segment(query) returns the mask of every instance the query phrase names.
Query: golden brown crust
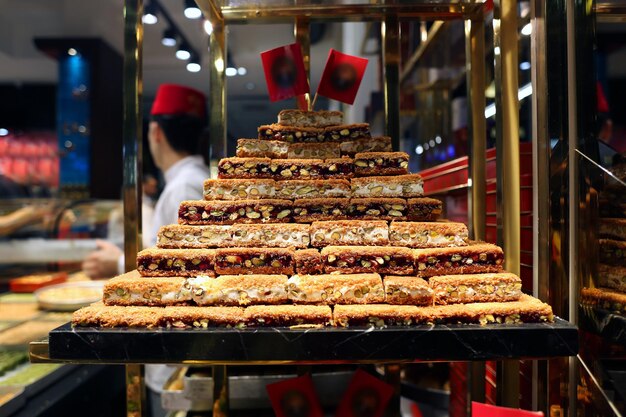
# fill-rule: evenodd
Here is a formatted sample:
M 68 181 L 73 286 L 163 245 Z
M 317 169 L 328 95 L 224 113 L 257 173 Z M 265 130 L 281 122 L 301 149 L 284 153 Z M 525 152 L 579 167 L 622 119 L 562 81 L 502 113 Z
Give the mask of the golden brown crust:
M 289 222 L 292 211 L 292 203 L 290 200 L 278 199 L 265 199 L 261 200 L 246 200 L 228 201 L 214 200 L 210 201 L 198 200 L 199 201 L 189 200 L 180 203 L 178 219 L 179 224 L 201 225 L 222 224 L 247 223 L 278 223 Z
M 409 154 L 402 152 L 365 152 L 361 153 L 357 153 L 354 157 L 355 176 L 361 176 L 392 175 L 399 175 L 408 174 Z
M 614 266 L 603 264 L 598 264 L 598 282 L 600 286 L 605 286 L 621 292 L 626 292 L 626 267 L 622 266 Z
M 607 288 L 583 288 L 581 291 L 581 304 L 600 308 L 614 312 L 617 312 L 621 314 L 626 314 L 626 294 Z
M 441 201 L 433 198 L 421 197 L 423 198 L 412 198 L 407 200 L 408 206 L 408 213 L 407 218 L 411 221 L 433 221 L 437 220 L 442 212 L 443 205 Z
M 288 146 L 285 142 L 272 140 L 252 139 L 241 138 L 237 140 L 236 157 L 252 157 L 283 158 L 288 158 Z
M 131 327 L 152 328 L 161 326 L 163 315 L 165 308 L 161 307 L 109 306 L 104 306 L 100 301 L 87 307 L 81 308 L 73 313 L 72 322 L 72 326 L 87 327 L 102 327 L 106 328 L 121 327 Z
M 419 308 L 415 306 L 403 305 L 371 304 L 366 305 L 335 305 L 333 312 L 333 320 L 335 325 L 344 327 L 353 326 L 361 326 L 366 325 L 380 327 L 399 325 L 409 325 L 413 324 Z
M 384 302 L 384 294 L 381 277 L 377 274 L 362 274 L 340 275 L 336 274 L 312 275 L 298 274 L 290 278 L 287 284 L 287 289 L 290 300 L 296 304 L 322 304 L 333 305 L 338 303 L 343 304 L 359 304 L 380 303 Z
M 299 250 L 295 252 L 295 270 L 297 274 L 319 274 L 323 273 L 323 266 L 322 259 L 321 255 L 317 249 L 305 249 L 303 250 Z
M 215 271 L 219 274 L 237 275 L 242 274 L 293 274 L 295 264 L 294 260 L 295 252 L 292 248 L 220 248 L 216 250 L 215 259 Z
M 423 183 L 423 180 L 420 174 L 407 174 L 403 175 L 381 176 L 360 177 L 352 179 L 351 182 L 353 185 L 364 186 L 373 183 L 400 184 L 406 182 L 414 182 Z
M 303 223 L 311 223 L 314 221 L 322 220 L 343 219 L 347 219 L 347 212 L 349 204 L 349 199 L 341 198 L 313 198 L 309 199 L 303 199 L 294 201 L 293 206 L 293 218 L 296 222 Z
M 132 272 L 122 275 L 107 281 L 104 286 L 103 293 L 103 302 L 107 305 L 134 306 L 160 306 L 184 304 L 189 303 L 191 299 L 190 295 L 184 293 L 183 288 L 186 279 L 182 277 L 171 277 L 154 279 L 152 278 L 141 278 L 136 270 Z
M 270 199 L 275 197 L 275 181 L 271 179 L 208 179 L 204 181 L 203 190 L 203 195 L 205 200 L 235 200 L 258 199 Z
M 514 301 L 518 300 L 521 296 L 522 283 L 520 278 L 514 274 L 506 272 L 497 273 L 437 276 L 429 278 L 430 285 L 434 291 L 436 303 L 441 304 L 469 303 L 480 302 L 495 302 Z
M 495 245 L 484 243 L 478 243 L 468 246 L 425 249 L 414 249 L 415 265 L 418 274 L 423 277 L 430 277 L 440 275 L 471 274 L 482 273 L 498 272 L 502 271 L 503 255 L 502 249 Z
M 404 305 L 433 305 L 433 291 L 425 280 L 419 277 L 403 276 L 385 276 L 384 280 L 385 294 L 385 302 L 389 304 Z
M 191 327 L 196 328 L 219 327 L 242 327 L 245 323 L 245 318 L 244 309 L 237 307 L 167 307 L 163 309 L 161 320 L 163 326 L 167 327 L 186 328 Z
M 293 110 L 289 109 L 280 111 L 278 115 L 278 124 L 281 125 L 303 127 L 323 127 L 341 124 L 343 120 L 343 112 L 337 111 L 311 111 Z
M 251 306 L 245 309 L 245 314 L 246 322 L 251 326 L 294 326 L 306 324 L 329 325 L 332 320 L 332 313 L 330 307 L 326 306 L 298 305 L 279 305 L 275 306 Z
M 276 195 L 285 198 L 292 198 L 298 200 L 304 198 L 342 198 L 350 196 L 350 183 L 344 179 L 324 179 L 320 180 L 288 180 L 276 182 Z
M 310 226 L 311 245 L 318 247 L 352 245 L 365 245 L 380 246 L 389 244 L 387 222 L 383 221 L 340 220 L 338 221 L 325 221 L 315 222 Z
M 406 220 L 408 213 L 408 206 L 406 200 L 399 198 L 351 198 L 348 210 L 348 217 L 352 219 L 365 220 Z
M 188 280 L 188 286 L 194 301 L 199 305 L 215 305 L 230 306 L 262 304 L 280 304 L 289 302 L 285 288 L 287 280 L 287 275 L 266 275 L 254 274 L 252 275 L 222 275 L 214 279 L 198 278 Z
M 159 277 L 194 276 L 200 274 L 214 275 L 215 250 L 209 249 L 168 249 L 152 248 L 141 251 L 137 256 L 137 269 L 142 276 Z
M 313 159 L 317 158 L 321 159 L 340 158 L 341 154 L 339 143 L 330 142 L 328 143 L 297 143 L 289 144 L 287 155 L 288 158 L 300 158 Z
M 392 152 L 392 145 L 391 138 L 387 136 L 377 136 L 379 137 L 364 138 L 347 141 L 341 143 L 341 151 L 343 155 L 353 156 L 358 153 L 365 152 Z
M 345 274 L 366 273 L 373 273 L 403 275 L 408 275 L 412 274 L 414 270 L 413 263 L 414 262 L 413 255 L 410 249 L 401 247 L 345 246 L 329 246 L 322 249 L 321 253 L 324 264 L 324 269 L 325 273 L 340 272 Z
M 355 154 L 355 159 L 370 159 L 381 158 L 385 159 L 400 158 L 404 158 L 408 160 L 409 156 L 406 152 L 364 152 Z
M 427 248 L 446 247 L 467 246 L 468 242 L 468 231 L 466 225 L 462 223 L 444 222 L 392 222 L 389 227 L 389 237 L 391 244 L 395 244 L 399 246 L 406 246 L 414 248 Z

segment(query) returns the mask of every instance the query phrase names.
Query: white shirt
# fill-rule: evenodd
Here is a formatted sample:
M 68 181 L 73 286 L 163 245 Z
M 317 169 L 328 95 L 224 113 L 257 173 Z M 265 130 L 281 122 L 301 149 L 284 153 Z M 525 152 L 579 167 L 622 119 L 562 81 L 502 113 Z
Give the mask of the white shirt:
M 155 206 L 152 221 L 152 229 L 149 237 L 151 246 L 155 246 L 158 231 L 161 226 L 177 223 L 179 205 L 182 200 L 201 200 L 203 196 L 203 183 L 210 175 L 209 168 L 205 165 L 202 156 L 195 155 L 186 157 L 172 165 L 164 174 L 166 184 Z M 162 365 L 150 365 L 145 367 L 146 385 L 155 392 L 162 392 L 164 384 L 177 367 Z
M 152 231 L 150 235 L 152 246 L 156 244 L 157 232 L 161 226 L 177 223 L 179 205 L 182 200 L 199 200 L 203 199 L 203 181 L 210 176 L 209 168 L 205 165 L 202 157 L 198 155 L 186 157 L 172 165 L 164 174 L 166 184 L 155 206 L 152 224 Z

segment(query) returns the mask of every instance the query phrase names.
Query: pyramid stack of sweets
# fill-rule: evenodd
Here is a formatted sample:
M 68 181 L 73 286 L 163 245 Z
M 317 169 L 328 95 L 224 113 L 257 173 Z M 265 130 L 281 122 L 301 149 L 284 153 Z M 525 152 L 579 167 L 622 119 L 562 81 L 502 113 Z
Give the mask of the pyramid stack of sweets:
M 73 323 L 80 326 L 126 327 L 303 326 L 382 326 L 439 323 L 508 323 L 553 321 L 551 306 L 522 293 L 520 278 L 503 270 L 503 251 L 496 245 L 470 241 L 465 224 L 437 221 L 442 212 L 442 201 L 424 197 L 421 176 L 408 172 L 409 154 L 392 151 L 389 137 L 370 137 L 368 124 L 343 125 L 342 112 L 282 110 L 276 124 L 258 127 L 258 139 L 239 139 L 236 156 L 219 161 L 219 178 L 204 181 L 204 200 L 180 202 L 178 223 L 160 228 L 156 247 L 138 253 L 136 271 L 114 278 L 105 285 L 103 301 L 75 312 Z

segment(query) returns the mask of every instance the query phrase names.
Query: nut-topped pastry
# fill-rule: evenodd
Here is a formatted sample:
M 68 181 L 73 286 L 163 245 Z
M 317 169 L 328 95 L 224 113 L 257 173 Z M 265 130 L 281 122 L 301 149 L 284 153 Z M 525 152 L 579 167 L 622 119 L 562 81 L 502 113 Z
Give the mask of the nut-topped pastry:
M 208 179 L 204 181 L 204 190 L 203 195 L 205 200 L 240 200 L 253 199 L 274 198 L 276 193 L 275 188 L 275 181 L 271 179 Z
M 322 127 L 340 125 L 343 123 L 343 112 L 339 111 L 328 111 L 324 110 L 318 111 L 308 111 L 292 109 L 287 109 L 279 112 L 278 115 L 278 124 L 280 125 L 302 127 Z
M 322 180 L 288 180 L 276 182 L 276 195 L 281 198 L 291 199 L 314 198 L 338 198 L 350 196 L 350 184 L 347 180 L 341 179 L 326 179 Z
M 151 248 L 140 251 L 137 256 L 137 269 L 142 276 L 164 277 L 171 276 L 192 276 L 203 274 L 214 276 L 215 250 L 207 249 L 163 249 Z
M 283 247 L 306 248 L 310 244 L 309 225 L 303 224 L 273 224 L 245 224 L 190 226 L 186 225 L 170 225 L 161 227 L 158 233 L 157 246 L 161 248 L 207 248 L 230 247 Z
M 287 158 L 316 159 L 314 158 L 324 159 L 341 158 L 341 152 L 339 143 L 329 142 L 327 143 L 298 143 L 288 144 Z
M 406 174 L 408 175 L 386 176 L 360 177 L 351 179 L 351 189 L 353 197 L 400 197 L 404 198 L 421 197 L 423 194 L 423 180 L 419 174 Z
M 330 126 L 325 128 L 315 127 L 300 127 L 275 124 L 258 126 L 258 139 L 285 141 L 290 143 L 301 142 L 338 142 L 360 138 L 366 138 L 370 136 L 369 124 L 365 123 L 357 124 Z
M 186 283 L 189 292 L 195 303 L 202 306 L 209 305 L 230 306 L 262 304 L 282 304 L 289 301 L 285 287 L 288 277 L 284 275 L 264 275 L 254 274 L 252 275 L 222 275 L 216 278 L 205 277 L 201 276 L 188 279 Z
M 333 319 L 336 325 L 343 327 L 356 326 L 387 327 L 385 326 L 408 326 L 415 323 L 415 319 L 419 316 L 419 310 L 417 306 L 401 305 L 375 304 L 366 304 L 364 305 L 335 305 L 333 313 Z
M 425 280 L 419 277 L 403 276 L 393 276 L 389 275 L 385 277 L 383 282 L 385 290 L 385 302 L 389 304 L 404 305 L 418 305 L 427 306 L 433 304 L 433 291 Z
M 300 274 L 292 276 L 287 283 L 288 298 L 296 304 L 361 304 L 380 303 L 384 302 L 384 293 L 380 274 L 348 274 L 308 275 Z
M 392 152 L 392 145 L 391 138 L 387 136 L 377 136 L 379 137 L 363 138 L 341 142 L 340 147 L 342 155 L 346 155 L 352 157 L 357 153 L 366 152 Z
M 344 221 L 320 221 L 312 223 L 310 229 L 311 245 L 316 247 L 335 246 L 365 245 L 378 246 L 389 245 L 388 230 L 388 226 L 386 221 L 372 221 L 346 220 Z
M 416 272 L 423 277 L 430 277 L 440 275 L 475 274 L 480 273 L 501 272 L 504 256 L 501 248 L 495 245 L 486 243 L 476 243 L 471 245 L 463 247 L 453 247 L 426 249 L 414 249 L 413 252 L 415 259 Z
M 288 158 L 289 144 L 281 141 L 239 138 L 237 142 L 236 153 L 236 157 L 242 157 L 279 158 Z
M 516 301 L 522 296 L 522 283 L 520 278 L 514 274 L 506 272 L 497 273 L 434 276 L 429 279 L 429 283 L 435 294 L 435 300 L 437 304 L 448 304 L 482 302 L 493 302 Z
M 329 246 L 322 249 L 321 253 L 324 264 L 325 273 L 339 272 L 348 274 L 361 273 L 374 273 L 400 275 L 410 275 L 414 272 L 412 251 L 408 248 L 398 247 L 346 246 Z
M 607 265 L 618 266 L 622 266 L 626 264 L 626 242 L 609 239 L 599 239 L 599 244 L 600 248 L 599 253 L 599 258 L 600 262 Z
M 300 223 L 312 223 L 313 221 L 337 219 L 347 219 L 347 213 L 349 205 L 349 199 L 341 198 L 312 198 L 308 199 L 295 200 L 293 204 L 293 220 Z
M 248 158 L 232 157 L 221 159 L 218 164 L 218 177 L 226 179 L 272 179 L 274 176 L 274 172 L 270 170 L 271 158 Z
M 185 277 L 163 277 L 158 279 L 142 278 L 139 273 L 135 270 L 106 281 L 103 290 L 103 302 L 107 305 L 130 306 L 157 306 L 178 305 L 192 302 L 191 294 L 183 288 L 186 281 Z
M 433 221 L 437 220 L 442 212 L 442 202 L 436 199 L 425 197 L 420 198 L 411 198 L 407 200 L 408 208 L 407 220 L 414 221 Z
M 347 214 L 350 219 L 367 220 L 407 220 L 408 206 L 406 200 L 397 198 L 351 198 Z
M 398 175 L 409 174 L 408 168 L 409 156 L 406 152 L 364 152 L 358 153 L 354 156 L 355 174 L 357 176 Z
M 320 252 L 316 249 L 304 249 L 302 250 L 297 250 L 295 253 L 295 270 L 297 274 L 323 274 L 323 265 L 322 258 Z
M 294 273 L 294 250 L 289 248 L 220 248 L 215 250 L 215 271 L 220 274 L 286 274 L 290 275 Z
M 244 318 L 248 326 L 304 326 L 308 327 L 313 326 L 326 326 L 331 324 L 332 320 L 332 312 L 329 306 L 313 305 L 274 305 L 264 306 L 258 305 L 245 308 Z
M 461 223 L 447 222 L 392 222 L 389 227 L 389 238 L 392 245 L 416 248 L 431 248 L 442 247 L 467 246 L 468 242 L 468 230 L 465 224 Z
M 200 225 L 244 223 L 268 223 L 289 222 L 292 212 L 292 202 L 288 200 L 272 199 L 267 199 L 263 200 L 211 201 L 193 200 L 180 202 L 178 224 Z

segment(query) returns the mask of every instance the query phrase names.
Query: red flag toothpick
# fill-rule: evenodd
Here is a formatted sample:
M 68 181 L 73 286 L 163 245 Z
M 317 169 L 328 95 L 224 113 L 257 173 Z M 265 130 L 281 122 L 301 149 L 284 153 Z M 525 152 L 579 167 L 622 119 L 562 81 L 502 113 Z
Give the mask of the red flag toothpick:
M 367 59 L 345 54 L 331 48 L 328 58 L 316 95 L 320 95 L 349 104 L 353 104 L 361 83 L 368 61 Z
M 298 43 L 294 43 L 263 52 L 261 54 L 266 80 L 271 101 L 277 101 L 287 99 L 292 97 L 309 93 L 309 85 L 303 60 L 301 48 Z

